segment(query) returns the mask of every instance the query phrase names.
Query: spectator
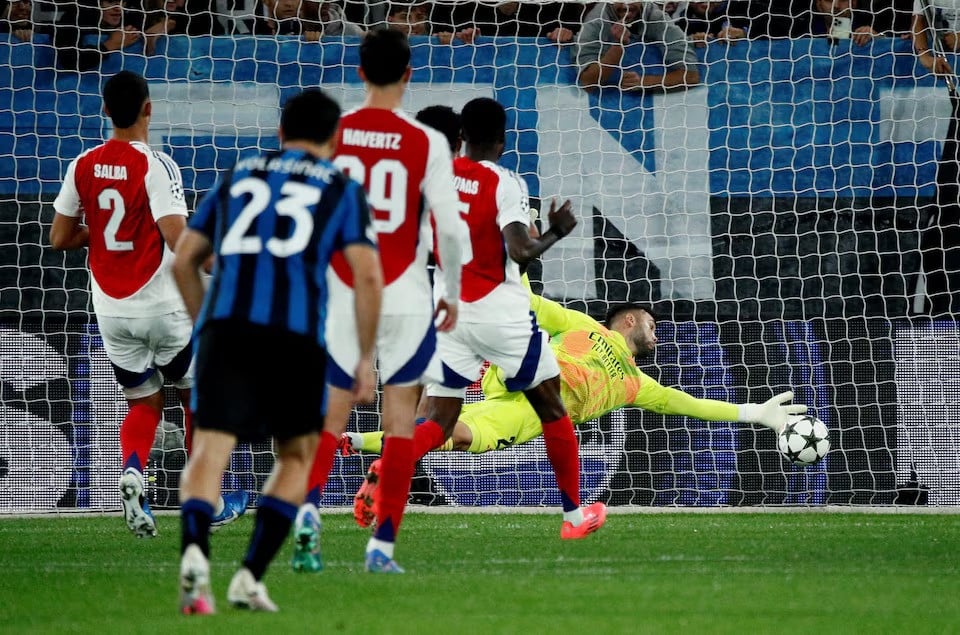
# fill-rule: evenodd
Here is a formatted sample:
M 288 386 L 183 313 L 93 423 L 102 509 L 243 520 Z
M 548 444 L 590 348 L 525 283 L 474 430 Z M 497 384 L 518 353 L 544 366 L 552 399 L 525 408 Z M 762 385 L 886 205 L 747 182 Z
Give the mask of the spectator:
M 100 0 L 96 9 L 92 9 L 76 4 L 65 11 L 60 23 L 55 27 L 54 42 L 57 49 L 57 59 L 59 67 L 66 70 L 86 71 L 99 66 L 106 55 L 121 50 L 143 52 L 143 35 L 140 28 L 129 23 L 125 14 L 126 4 L 121 0 Z
M 24 42 L 32 41 L 38 30 L 35 26 L 32 19 L 32 11 L 33 7 L 32 0 L 11 0 L 7 2 L 0 2 L 0 33 L 7 33 L 17 40 Z
M 874 16 L 869 12 L 858 10 L 858 0 L 812 0 L 812 9 L 802 12 L 797 16 L 798 28 L 802 30 L 802 35 L 815 36 L 825 36 L 835 40 L 846 39 L 853 39 L 854 43 L 861 45 L 867 44 L 875 37 L 881 35 L 873 27 Z
M 323 36 L 364 36 L 365 30 L 361 26 L 347 20 L 342 8 L 335 2 L 320 0 L 305 0 L 301 9 L 301 18 L 303 25 L 303 33 L 306 40 L 316 41 Z
M 746 15 L 737 15 L 728 2 L 715 0 L 707 2 L 688 2 L 678 8 L 673 15 L 675 24 L 686 33 L 689 38 L 699 46 L 704 46 L 711 41 L 718 40 L 735 41 L 746 37 Z M 737 8 L 743 4 L 736 4 Z
M 161 35 L 171 35 L 182 34 L 200 36 L 212 34 L 213 30 L 212 17 L 209 11 L 210 3 L 193 0 L 147 0 L 145 7 L 144 31 L 148 38 L 150 34 Z
M 468 28 L 475 28 L 483 35 L 498 37 L 543 37 L 557 43 L 568 43 L 573 41 L 582 23 L 584 5 L 580 3 L 566 2 L 539 3 L 501 2 L 495 5 L 477 2 L 468 2 L 456 6 L 452 12 L 452 22 L 457 30 Z
M 700 80 L 695 54 L 684 34 L 653 2 L 634 2 L 599 3 L 587 15 L 577 39 L 576 62 L 580 69 L 578 81 L 587 91 L 605 85 L 615 85 L 626 91 L 642 90 L 673 90 L 684 89 L 698 84 Z M 642 74 L 622 68 L 624 48 L 635 37 L 640 41 L 662 49 L 665 73 L 661 75 Z
M 265 31 L 269 32 L 268 28 L 260 24 L 267 13 L 258 0 L 210 0 L 210 8 L 212 15 L 212 32 L 216 35 L 247 35 Z
M 443 8 L 435 14 L 428 3 L 424 2 L 402 3 L 390 3 L 387 15 L 387 28 L 403 32 L 409 36 L 423 36 L 436 35 L 441 44 L 451 44 L 455 38 L 467 43 L 472 43 L 478 33 L 475 28 L 471 27 L 455 31 L 448 13 L 439 18 L 443 13 Z
M 799 15 L 801 8 L 801 2 L 806 2 L 809 6 L 809 0 L 736 0 L 739 10 L 743 10 L 748 16 L 749 24 L 748 35 L 752 38 L 776 38 L 801 37 L 803 29 L 798 26 L 794 16 Z
M 939 75 L 954 76 L 955 72 L 945 57 L 936 55 L 937 48 L 930 38 L 931 27 L 928 16 L 935 16 L 939 10 L 940 20 L 933 25 L 935 31 L 940 40 L 940 50 L 958 51 L 958 32 L 960 32 L 960 2 L 956 0 L 915 0 L 913 22 L 913 40 L 918 59 L 924 68 Z

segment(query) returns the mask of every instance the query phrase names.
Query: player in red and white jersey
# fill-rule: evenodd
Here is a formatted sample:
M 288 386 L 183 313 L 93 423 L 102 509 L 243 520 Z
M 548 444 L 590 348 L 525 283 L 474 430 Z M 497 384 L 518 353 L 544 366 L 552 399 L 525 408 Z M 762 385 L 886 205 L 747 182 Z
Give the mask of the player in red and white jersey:
M 472 253 L 464 258 L 458 329 L 438 335 L 438 346 L 444 367 L 444 380 L 427 387 L 426 421 L 417 427 L 414 445 L 423 452 L 414 457 L 419 460 L 429 449 L 439 447 L 452 433 L 461 410 L 466 388 L 479 378 L 485 361 L 498 365 L 508 391 L 523 391 L 542 423 L 547 453 L 555 474 L 563 505 L 562 539 L 580 539 L 596 530 L 605 522 L 606 510 L 602 502 L 580 509 L 578 443 L 560 394 L 560 370 L 555 356 L 530 309 L 529 293 L 521 280 L 521 266 L 525 266 L 572 230 L 576 224 L 569 200 L 558 208 L 552 201 L 548 215 L 550 226 L 539 239 L 530 236 L 530 212 L 526 184 L 517 174 L 496 164 L 505 149 L 506 110 L 493 99 L 479 98 L 466 103 L 461 114 L 465 155 L 454 161 L 455 184 L 459 192 L 461 211 L 468 225 Z M 441 269 L 446 265 L 439 254 L 436 263 Z M 445 293 L 441 282 L 437 284 L 436 293 Z
M 465 230 L 457 211 L 458 199 L 453 183 L 450 151 L 442 135 L 401 111 L 402 99 L 411 75 L 409 43 L 404 33 L 388 30 L 370 30 L 361 42 L 359 75 L 365 83 L 366 97 L 362 106 L 342 116 L 335 165 L 364 186 L 373 218 L 385 280 L 377 345 L 378 369 L 384 389 L 383 408 L 384 449 L 380 466 L 376 527 L 366 549 L 366 569 L 375 572 L 402 572 L 393 559 L 394 545 L 408 495 L 413 470 L 412 447 L 415 414 L 422 384 L 442 377 L 442 367 L 435 353 L 437 331 L 451 330 L 456 324 L 460 282 L 461 245 Z M 326 421 L 308 487 L 307 503 L 299 511 L 295 529 L 301 546 L 315 544 L 312 518 L 333 462 L 339 437 L 345 430 L 353 404 L 349 371 L 356 367 L 356 337 L 349 276 L 341 256 L 334 257 L 328 278 L 330 297 L 327 325 L 329 398 Z M 443 273 L 447 295 L 434 300 L 426 266 L 430 246 L 421 241 L 421 232 L 428 224 L 431 213 L 436 225 L 437 247 L 450 267 Z
M 119 429 L 123 471 L 119 485 L 125 520 L 130 530 L 140 537 L 156 536 L 156 524 L 144 494 L 143 474 L 164 407 L 163 386 L 165 379 L 177 387 L 184 407 L 189 448 L 190 395 L 193 382 L 191 335 L 193 326 L 172 275 L 173 247 L 186 224 L 187 210 L 179 167 L 164 153 L 152 150 L 146 144 L 152 107 L 145 78 L 123 70 L 106 81 L 103 90 L 104 110 L 115 126 L 110 140 L 81 154 L 69 164 L 59 195 L 52 204 L 56 212 L 50 232 L 51 247 L 59 250 L 88 248 L 92 301 L 105 351 L 130 408 Z M 245 511 L 248 494 L 239 492 L 229 496 L 232 507 L 217 510 L 218 525 L 230 522 Z

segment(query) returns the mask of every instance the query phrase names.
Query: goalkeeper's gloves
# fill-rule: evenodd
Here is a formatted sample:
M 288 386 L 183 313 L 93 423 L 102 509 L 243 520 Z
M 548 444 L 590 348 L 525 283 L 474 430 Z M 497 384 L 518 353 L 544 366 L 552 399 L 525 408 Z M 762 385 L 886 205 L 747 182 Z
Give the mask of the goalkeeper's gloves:
M 739 405 L 738 422 L 761 424 L 779 433 L 790 418 L 807 412 L 807 406 L 802 404 L 788 404 L 794 397 L 793 391 L 786 391 L 775 396 L 760 405 L 751 403 Z

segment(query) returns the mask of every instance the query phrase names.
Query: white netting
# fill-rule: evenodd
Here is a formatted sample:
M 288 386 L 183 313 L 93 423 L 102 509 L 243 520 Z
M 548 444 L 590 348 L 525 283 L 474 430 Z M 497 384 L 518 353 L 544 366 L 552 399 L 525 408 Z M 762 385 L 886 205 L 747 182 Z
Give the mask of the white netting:
M 582 428 L 585 497 L 638 505 L 890 504 L 918 494 L 904 487 L 914 466 L 931 504 L 956 505 L 960 497 L 956 403 L 958 254 L 957 103 L 917 61 L 911 42 L 900 38 L 911 22 L 912 3 L 874 1 L 866 13 L 828 19 L 814 11 L 787 15 L 786 2 L 717 2 L 728 15 L 698 23 L 690 3 L 679 3 L 671 21 L 688 29 L 687 44 L 644 12 L 619 69 L 603 74 L 604 89 L 586 92 L 578 84 L 576 33 L 583 31 L 582 3 L 519 3 L 519 13 L 496 12 L 491 3 L 437 2 L 424 27 L 417 7 L 385 2 L 187 1 L 123 7 L 121 26 L 177 31 L 152 38 L 116 35 L 107 15 L 115 5 L 33 2 L 34 32 L 25 34 L 12 3 L 0 44 L 0 512 L 68 508 L 117 509 L 118 427 L 125 410 L 90 313 L 84 253 L 53 253 L 47 240 L 53 200 L 69 160 L 110 133 L 99 102 L 101 80 L 124 67 L 147 76 L 155 106 L 150 141 L 180 164 L 190 198 L 202 194 L 243 153 L 276 147 L 275 132 L 281 100 L 302 87 L 321 85 L 347 109 L 361 101 L 356 33 L 372 24 L 407 22 L 412 32 L 414 76 L 405 103 L 410 112 L 435 103 L 459 107 L 475 96 L 493 96 L 509 109 L 508 148 L 502 162 L 524 175 L 539 208 L 552 195 L 572 200 L 582 222 L 534 271 L 535 288 L 600 317 L 610 301 L 653 301 L 660 313 L 658 354 L 641 365 L 650 375 L 695 395 L 742 403 L 792 388 L 831 429 L 832 453 L 818 465 L 801 471 L 780 460 L 772 434 L 757 428 L 623 410 Z M 480 457 L 453 452 L 424 460 L 415 485 L 418 501 L 462 505 L 559 503 L 540 441 Z M 154 503 L 173 506 L 184 453 L 177 437 L 182 415 L 169 407 L 150 471 Z M 269 444 L 237 451 L 225 486 L 258 489 L 273 462 Z M 338 459 L 327 492 L 329 505 L 347 504 L 370 458 Z M 374 408 L 356 415 L 351 430 L 375 430 L 380 420 Z M 934 17 L 941 31 L 957 28 L 948 2 Z M 632 73 L 648 78 L 646 90 L 628 90 Z M 744 39 L 723 42 L 721 31 L 741 28 Z M 583 45 L 611 41 L 606 31 Z

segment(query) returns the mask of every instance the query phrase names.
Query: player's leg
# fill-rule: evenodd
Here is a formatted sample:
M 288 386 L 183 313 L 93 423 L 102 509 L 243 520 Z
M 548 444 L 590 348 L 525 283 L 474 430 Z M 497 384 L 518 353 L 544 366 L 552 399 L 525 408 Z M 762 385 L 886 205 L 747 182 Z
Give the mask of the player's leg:
M 319 510 L 323 490 L 328 480 L 339 444 L 339 440 L 344 432 L 353 407 L 353 398 L 351 392 L 332 383 L 329 371 L 331 362 L 328 358 L 327 393 L 328 404 L 323 426 L 308 475 L 305 501 L 299 507 L 294 524 L 294 551 L 291 561 L 292 569 L 297 572 L 320 572 L 323 568 L 320 539 L 322 524 Z
M 125 522 L 130 530 L 139 537 L 151 537 L 156 535 L 156 524 L 145 495 L 144 473 L 157 428 L 161 418 L 164 402 L 162 390 L 163 380 L 153 364 L 153 353 L 150 341 L 151 319 L 103 317 L 98 320 L 105 351 L 128 404 L 128 411 L 121 424 L 119 433 L 122 471 L 118 484 Z
M 304 500 L 306 479 L 316 452 L 318 434 L 314 432 L 277 442 L 277 458 L 272 473 L 264 486 L 251 539 L 242 566 L 235 574 L 228 589 L 228 599 L 234 606 L 259 611 L 277 611 L 277 607 L 269 597 L 262 579 L 267 569 L 289 534 L 300 502 Z
M 251 336 L 251 332 L 228 322 L 211 322 L 200 332 L 195 372 L 195 388 L 192 398 L 195 425 L 191 452 L 183 472 L 180 485 L 181 525 L 180 611 L 186 613 L 213 613 L 208 559 L 210 554 L 210 528 L 214 515 L 214 507 L 219 497 L 222 475 L 237 440 L 259 430 L 260 420 L 265 407 L 257 392 L 261 389 L 252 373 L 246 372 L 248 359 L 259 359 L 262 344 Z
M 184 433 L 185 447 L 188 457 L 192 452 L 192 422 L 193 416 L 191 402 L 195 371 L 193 360 L 193 344 L 192 339 L 193 323 L 188 313 L 181 311 L 160 317 L 153 327 L 155 331 L 154 346 L 155 364 L 162 374 L 163 378 L 176 388 L 184 413 Z M 231 523 L 245 513 L 249 502 L 249 494 L 242 489 L 224 494 L 218 495 L 211 530 L 214 531 Z
M 381 375 L 383 379 L 383 417 L 384 443 L 382 457 L 371 466 L 365 486 L 370 485 L 372 475 L 375 479 L 375 491 L 363 486 L 356 496 L 365 495 L 364 499 L 355 501 L 355 517 L 366 500 L 366 495 L 376 496 L 372 511 L 376 519 L 376 526 L 366 548 L 366 570 L 374 572 L 399 573 L 403 570 L 393 561 L 394 547 L 407 501 L 415 464 L 413 442 L 416 412 L 421 393 L 420 385 L 425 376 L 439 377 L 439 362 L 436 356 L 436 336 L 431 313 L 421 315 L 382 316 L 378 336 L 378 352 Z
M 220 487 L 223 471 L 226 466 L 237 439 L 235 435 L 223 431 L 202 429 L 196 431 L 193 447 L 194 452 L 188 459 L 181 477 L 180 491 L 181 513 L 180 611 L 185 614 L 208 614 L 214 612 L 214 603 L 210 585 L 209 559 L 210 555 L 210 528 L 214 513 L 214 506 L 220 495 Z
M 354 404 L 351 390 L 354 382 L 353 374 L 360 356 L 357 341 L 356 326 L 352 314 L 354 304 L 352 292 L 336 280 L 330 290 L 339 300 L 329 303 L 330 311 L 326 327 L 327 352 L 326 371 L 327 408 L 315 455 L 308 475 L 305 499 L 298 510 L 294 525 L 295 542 L 291 565 L 295 572 L 320 572 L 323 567 L 320 540 L 322 524 L 319 510 L 323 492 L 329 477 L 342 436 L 346 429 Z M 331 273 L 328 277 L 328 281 L 336 275 Z
M 437 354 L 440 360 L 442 379 L 428 385 L 426 389 L 427 399 L 423 408 L 424 418 L 418 421 L 414 437 L 414 460 L 418 461 L 430 451 L 443 445 L 452 435 L 460 414 L 467 388 L 479 378 L 485 359 L 476 353 L 472 344 L 472 333 L 475 325 L 468 323 L 461 323 L 453 333 L 439 333 L 437 337 Z
M 354 312 L 354 292 L 340 280 L 331 270 L 327 275 L 330 297 L 328 303 L 328 316 L 325 328 L 327 351 L 326 369 L 327 409 L 317 451 L 308 479 L 304 513 L 312 513 L 308 505 L 315 509 L 320 505 L 323 491 L 333 465 L 341 435 L 345 432 L 354 404 L 352 392 L 354 381 L 353 373 L 360 358 Z
M 532 333 L 528 323 L 524 331 L 511 325 L 499 325 L 499 338 L 504 350 L 511 350 L 511 346 L 524 351 L 522 355 L 498 359 L 492 352 L 487 355 L 491 362 L 501 367 L 505 378 L 504 385 L 508 390 L 522 390 L 541 423 L 546 450 L 560 491 L 564 522 L 561 528 L 561 538 L 580 538 L 597 529 L 603 524 L 606 514 L 605 505 L 596 502 L 586 510 L 580 508 L 580 479 L 579 446 L 572 421 L 566 411 L 560 393 L 560 370 L 555 357 L 547 342 L 547 336 L 535 326 Z

